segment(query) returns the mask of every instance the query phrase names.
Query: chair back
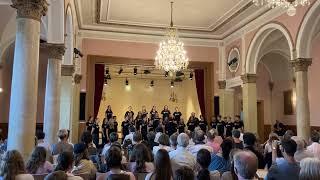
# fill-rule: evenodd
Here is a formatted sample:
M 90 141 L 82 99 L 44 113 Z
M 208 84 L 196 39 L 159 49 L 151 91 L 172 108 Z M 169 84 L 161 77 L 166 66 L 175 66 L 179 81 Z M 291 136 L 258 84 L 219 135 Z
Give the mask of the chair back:
M 148 173 L 134 173 L 134 175 L 136 179 L 137 180 L 144 180 Z
M 130 180 L 130 175 L 126 174 L 110 174 L 107 178 L 107 180 Z
M 32 175 L 34 179 L 35 180 L 44 180 L 45 178 L 48 174 L 47 173 L 45 174 L 32 174 Z
M 96 180 L 106 180 L 107 173 L 103 173 L 97 172 L 96 175 Z

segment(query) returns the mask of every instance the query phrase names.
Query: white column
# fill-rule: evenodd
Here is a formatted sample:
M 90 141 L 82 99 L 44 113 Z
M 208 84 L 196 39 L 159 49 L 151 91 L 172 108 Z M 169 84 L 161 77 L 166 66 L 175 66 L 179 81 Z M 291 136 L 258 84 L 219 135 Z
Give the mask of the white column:
M 36 124 L 37 101 L 38 81 L 39 48 L 40 36 L 40 25 L 41 17 L 46 14 L 48 4 L 47 4 L 46 0 L 12 0 L 12 7 L 17 9 L 17 21 L 14 59 L 12 81 L 12 88 L 10 106 L 8 142 L 8 150 L 16 149 L 20 151 L 25 159 L 30 155 L 30 154 L 34 147 L 34 140 Z
M 310 112 L 309 108 L 308 89 L 308 68 L 312 63 L 312 59 L 303 58 L 299 58 L 297 59 L 292 61 L 292 65 L 293 65 L 295 71 L 296 85 L 296 110 L 297 130 L 297 134 L 298 136 L 303 138 L 307 141 L 309 140 L 310 134 Z
M 45 103 L 44 118 L 44 131 L 46 135 L 45 138 L 47 143 L 53 144 L 57 142 L 57 137 L 56 135 L 59 129 L 60 109 L 60 100 L 61 78 L 61 63 L 65 50 L 64 44 L 57 44 L 45 43 L 40 46 L 44 46 L 48 54 L 47 78 L 46 83 Z
M 218 81 L 219 93 L 219 104 L 220 114 L 222 117 L 231 116 L 229 117 L 234 117 L 234 90 L 232 89 L 226 89 L 226 81 Z

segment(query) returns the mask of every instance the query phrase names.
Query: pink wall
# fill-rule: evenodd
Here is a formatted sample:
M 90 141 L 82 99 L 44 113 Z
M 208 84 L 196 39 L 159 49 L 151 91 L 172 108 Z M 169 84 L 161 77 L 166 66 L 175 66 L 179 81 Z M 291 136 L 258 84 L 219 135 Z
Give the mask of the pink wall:
M 259 101 L 263 101 L 264 105 L 264 123 L 266 124 L 270 124 L 271 117 L 270 114 L 270 95 L 269 85 L 270 77 L 269 73 L 263 64 L 259 63 L 257 69 L 257 91 L 257 100 Z

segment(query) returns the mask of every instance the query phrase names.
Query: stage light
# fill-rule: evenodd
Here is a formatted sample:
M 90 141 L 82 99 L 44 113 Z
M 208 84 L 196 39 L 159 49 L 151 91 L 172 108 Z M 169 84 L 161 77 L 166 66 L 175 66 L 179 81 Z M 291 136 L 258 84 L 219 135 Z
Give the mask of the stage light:
M 168 77 L 169 73 L 167 70 L 165 73 L 165 77 Z
M 120 69 L 118 72 L 119 76 L 123 71 L 123 68 L 121 66 Z
M 151 80 L 150 85 L 152 88 L 154 85 L 154 80 Z
M 175 87 L 174 86 L 174 81 L 172 79 L 171 84 L 171 88 Z
M 3 91 L 3 88 L 0 88 L 0 93 L 4 92 Z
M 129 83 L 128 79 L 126 79 L 125 84 L 127 87 L 129 84 Z
M 137 67 L 134 67 L 134 75 L 137 75 Z
M 193 73 L 191 71 L 190 74 L 189 79 L 192 80 L 193 78 Z
M 105 71 L 105 74 L 108 75 L 109 73 L 109 68 L 107 67 Z

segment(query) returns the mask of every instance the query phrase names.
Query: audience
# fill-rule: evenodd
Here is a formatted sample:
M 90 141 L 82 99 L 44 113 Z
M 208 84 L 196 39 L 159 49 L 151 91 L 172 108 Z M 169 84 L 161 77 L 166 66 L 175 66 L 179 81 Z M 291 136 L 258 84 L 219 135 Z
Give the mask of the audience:
M 28 173 L 33 174 L 42 174 L 51 173 L 53 170 L 53 166 L 50 162 L 46 161 L 46 154 L 47 152 L 45 148 L 40 146 L 37 146 L 33 151 L 30 158 L 27 163 L 26 165 L 26 169 Z
M 296 142 L 297 146 L 297 150 L 294 155 L 295 160 L 298 162 L 299 162 L 305 158 L 310 157 L 310 158 L 314 157 L 313 153 L 312 153 L 306 149 L 306 144 L 304 140 L 303 139 L 296 136 L 294 136 L 290 139 L 292 139 Z
M 147 136 L 149 150 L 150 148 L 152 150 L 154 146 L 158 146 L 159 144 L 155 142 L 155 133 L 152 131 L 148 133 Z
M 68 177 L 66 173 L 62 171 L 57 171 L 53 172 L 46 176 L 44 180 L 68 180 Z
M 238 180 L 236 173 L 235 175 L 234 166 L 234 155 L 238 152 L 243 151 L 241 150 L 236 148 L 232 150 L 229 155 L 230 167 L 230 171 L 227 171 L 222 174 L 220 180 Z
M 86 131 L 82 133 L 81 138 L 81 142 L 85 144 L 87 147 L 89 155 L 96 155 L 97 153 L 97 149 L 94 143 L 93 142 L 93 138 L 91 132 L 87 131 Z
M 212 148 L 213 149 L 213 153 L 215 153 L 215 154 L 219 152 L 220 150 L 220 144 L 216 142 L 215 141 L 216 131 L 215 133 L 214 129 L 212 129 L 208 131 L 207 134 L 207 141 L 206 145 Z
M 185 166 L 186 167 L 190 167 L 188 168 L 195 169 L 196 167 L 196 161 L 194 157 L 187 149 L 187 148 L 189 144 L 189 137 L 187 134 L 183 133 L 182 133 L 178 135 L 177 140 L 177 149 L 169 153 L 170 158 L 173 170 L 173 172 L 178 169 Z
M 219 180 L 220 178 L 220 173 L 217 171 L 209 171 L 208 168 L 211 162 L 211 156 L 210 152 L 206 149 L 200 149 L 197 153 L 196 159 L 198 164 L 199 164 L 200 168 L 197 174 L 197 180 Z
M 74 145 L 74 160 L 75 162 L 74 167 L 72 171 L 73 174 L 88 174 L 92 176 L 94 176 L 95 175 L 97 171 L 95 166 L 94 165 L 91 160 L 89 160 L 88 150 L 87 149 L 86 144 L 82 143 L 80 143 Z
M 76 176 L 71 173 L 70 173 L 73 167 L 73 161 L 74 163 L 73 156 L 72 152 L 65 151 L 65 152 L 60 153 L 57 160 L 58 163 L 55 169 L 55 171 L 62 171 L 66 173 L 68 177 L 68 180 L 82 180 L 84 179 L 79 176 Z
M 60 141 L 56 144 L 55 143 L 52 147 L 52 154 L 54 155 L 58 155 L 62 153 L 63 152 L 73 152 L 73 147 L 70 143 L 69 145 L 68 138 L 68 131 L 65 129 L 60 129 L 58 133 L 58 137 Z
M 186 166 L 182 166 L 182 167 L 176 170 L 175 173 L 174 180 L 193 180 L 195 179 L 195 175 L 194 174 L 193 169 L 190 168 Z
M 190 147 L 189 150 L 193 155 L 195 158 L 197 155 L 198 151 L 202 149 L 207 149 L 211 154 L 213 151 L 213 150 L 210 146 L 206 145 L 204 141 L 205 139 L 205 135 L 203 131 L 202 130 L 198 130 L 194 132 L 194 139 L 195 145 Z
M 129 129 L 129 134 L 125 136 L 124 141 L 127 141 L 125 140 L 130 139 L 132 143 L 133 141 L 133 135 L 136 130 L 134 126 L 130 126 Z
M 51 147 L 49 143 L 45 142 L 45 133 L 42 131 L 38 131 L 36 132 L 37 142 L 37 146 L 43 147 L 45 148 L 47 152 L 51 154 Z
M 233 147 L 233 143 L 231 139 L 226 138 L 221 145 L 221 147 L 222 151 L 217 154 L 212 154 L 211 158 L 211 162 L 209 166 L 209 170 L 212 171 L 217 170 L 222 174 L 227 171 L 230 171 L 231 165 L 229 158 L 230 153 Z
M 299 180 L 319 180 L 320 178 L 320 160 L 317 158 L 306 158 L 302 160 L 300 164 L 300 168 Z
M 169 180 L 173 179 L 173 176 L 172 169 L 168 152 L 164 149 L 159 149 L 156 154 L 155 157 L 154 164 L 155 162 L 155 170 L 147 175 L 145 179 L 146 180 Z
M 265 161 L 267 165 L 268 168 L 270 168 L 272 163 L 272 142 L 274 141 L 278 141 L 279 139 L 277 134 L 275 133 L 270 133 L 269 136 L 269 138 L 265 145 L 264 152 Z
M 134 146 L 133 151 L 130 157 L 130 163 L 128 164 L 128 168 L 131 172 L 138 173 L 143 173 L 147 172 L 148 173 L 153 171 L 154 170 L 154 166 L 152 162 L 151 155 L 148 149 L 144 144 L 141 143 Z
M 109 139 L 109 143 L 105 144 L 104 146 L 101 154 L 104 155 L 106 155 L 107 152 L 112 145 L 116 145 L 120 147 L 121 147 L 121 145 L 118 141 L 118 134 L 116 132 L 112 132 L 111 134 L 110 132 Z
M 175 133 L 171 135 L 169 139 L 170 143 L 170 147 L 171 147 L 170 151 L 176 150 L 177 146 L 177 138 L 179 134 L 177 133 Z
M 32 180 L 34 179 L 32 175 L 31 174 L 27 174 L 22 156 L 21 155 L 17 150 L 10 150 L 6 152 L 2 161 L 2 163 L 0 171 L 0 180 L 1 178 L 4 180 L 13 180 L 17 179 L 24 180 Z
M 313 133 L 312 131 L 311 138 L 312 143 L 311 145 L 307 147 L 307 150 L 311 152 L 312 154 L 313 152 L 314 157 L 316 157 L 320 159 L 320 143 L 319 145 L 320 136 L 318 132 L 314 131 Z
M 247 150 L 248 150 L 254 153 L 258 159 L 258 168 L 260 169 L 264 169 L 265 167 L 265 163 L 263 154 L 257 150 L 255 146 L 256 140 L 256 138 L 254 134 L 249 132 L 245 132 L 247 133 L 244 133 L 243 137 L 244 149 Z
M 153 149 L 153 155 L 157 155 L 156 154 L 159 149 L 163 149 L 169 152 L 170 151 L 170 147 L 169 136 L 165 134 L 161 134 L 158 140 L 159 144 L 158 146 L 154 146 Z
M 156 131 L 156 133 L 154 141 L 155 143 L 159 143 L 159 141 L 158 141 L 160 136 L 163 134 L 163 128 L 160 126 L 155 129 Z
M 281 145 L 280 149 L 283 156 L 283 158 L 279 159 L 277 159 L 277 157 L 278 141 L 273 141 L 272 146 L 272 165 L 270 168 L 266 177 L 266 179 L 280 180 L 287 179 L 294 180 L 298 180 L 299 178 L 299 174 L 300 168 L 297 162 L 295 161 L 294 156 L 295 153 L 297 148 L 297 145 L 294 140 L 291 139 L 287 140 L 285 139 L 281 141 Z
M 256 155 L 250 151 L 240 151 L 236 153 L 235 152 L 234 159 L 234 163 L 233 161 L 234 167 L 234 171 L 236 175 L 238 180 L 250 180 L 254 179 L 254 177 L 258 168 L 258 159 Z
M 232 132 L 233 144 L 233 148 L 241 149 L 245 148 L 243 146 L 243 143 L 240 139 L 241 134 L 240 130 L 236 129 L 235 128 Z

